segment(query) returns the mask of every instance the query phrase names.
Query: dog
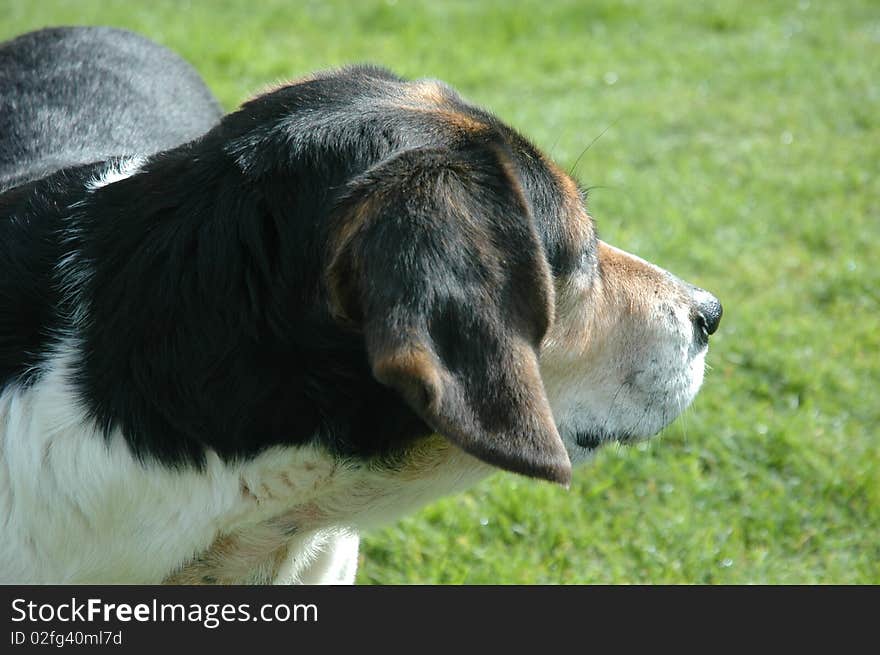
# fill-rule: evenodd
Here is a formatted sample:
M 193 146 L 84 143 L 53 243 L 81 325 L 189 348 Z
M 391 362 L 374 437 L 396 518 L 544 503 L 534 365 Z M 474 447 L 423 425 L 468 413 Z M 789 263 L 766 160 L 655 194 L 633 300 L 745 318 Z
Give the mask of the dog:
M 718 328 L 723 308 L 713 295 L 599 239 L 579 185 L 520 134 L 435 79 L 406 80 L 383 68 L 361 65 L 317 73 L 263 93 L 221 118 L 214 98 L 188 64 L 141 37 L 110 30 L 70 28 L 22 36 L 0 47 L 4 130 L 0 134 L 0 415 L 0 578 L 3 582 L 234 584 L 354 581 L 359 534 L 501 470 L 568 486 L 575 465 L 609 442 L 628 443 L 656 435 L 692 401 L 702 383 L 709 336 Z

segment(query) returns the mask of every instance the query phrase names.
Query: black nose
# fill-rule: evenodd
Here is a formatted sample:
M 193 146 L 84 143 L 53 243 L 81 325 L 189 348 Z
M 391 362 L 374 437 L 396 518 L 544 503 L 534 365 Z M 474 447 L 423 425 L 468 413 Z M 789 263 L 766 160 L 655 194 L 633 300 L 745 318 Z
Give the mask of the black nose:
M 698 330 L 704 332 L 706 336 L 713 334 L 717 331 L 722 316 L 723 310 L 722 306 L 718 299 L 710 293 L 701 289 L 697 289 L 694 294 L 694 322 Z

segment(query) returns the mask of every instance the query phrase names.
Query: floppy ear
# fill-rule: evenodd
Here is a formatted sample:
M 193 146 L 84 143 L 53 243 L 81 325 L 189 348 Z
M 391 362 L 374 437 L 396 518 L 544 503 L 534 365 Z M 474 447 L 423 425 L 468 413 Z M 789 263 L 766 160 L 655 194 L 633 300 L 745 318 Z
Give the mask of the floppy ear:
M 504 145 L 489 141 L 456 149 L 420 148 L 395 155 L 351 181 L 332 223 L 331 265 L 328 270 L 328 287 L 335 312 L 362 328 L 373 373 L 377 381 L 395 388 L 430 427 L 476 457 L 506 470 L 568 484 L 572 467 L 552 416 L 538 367 L 537 350 L 551 320 L 553 301 L 550 275 L 532 219 Z

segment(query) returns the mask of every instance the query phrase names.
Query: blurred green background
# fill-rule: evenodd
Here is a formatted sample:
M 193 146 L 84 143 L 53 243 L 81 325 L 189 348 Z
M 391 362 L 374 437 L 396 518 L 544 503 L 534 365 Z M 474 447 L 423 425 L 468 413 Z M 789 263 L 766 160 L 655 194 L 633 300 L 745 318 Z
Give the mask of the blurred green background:
M 691 409 L 656 440 L 634 448 L 606 448 L 592 464 L 578 470 L 570 491 L 500 473 L 468 493 L 445 499 L 383 530 L 366 535 L 358 581 L 362 583 L 880 583 L 880 93 L 880 2 L 851 0 L 585 2 L 538 0 L 494 2 L 245 2 L 0 0 L 0 39 L 50 24 L 106 24 L 137 30 L 176 50 L 197 67 L 228 109 L 274 82 L 343 63 L 366 61 L 383 64 L 406 76 L 442 78 L 528 136 L 567 169 L 589 143 L 607 129 L 578 162 L 577 177 L 594 188 L 588 201 L 603 238 L 714 292 L 725 304 L 724 322 L 712 341 L 706 384 Z

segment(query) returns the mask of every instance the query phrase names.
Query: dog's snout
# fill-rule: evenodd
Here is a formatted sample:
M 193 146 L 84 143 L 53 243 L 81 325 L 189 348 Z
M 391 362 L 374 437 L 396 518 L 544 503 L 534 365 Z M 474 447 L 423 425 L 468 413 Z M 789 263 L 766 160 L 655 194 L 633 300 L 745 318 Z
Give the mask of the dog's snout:
M 693 312 L 692 315 L 696 328 L 707 336 L 715 333 L 720 323 L 723 311 L 720 301 L 713 294 L 701 289 L 695 289 L 693 296 L 694 300 Z

